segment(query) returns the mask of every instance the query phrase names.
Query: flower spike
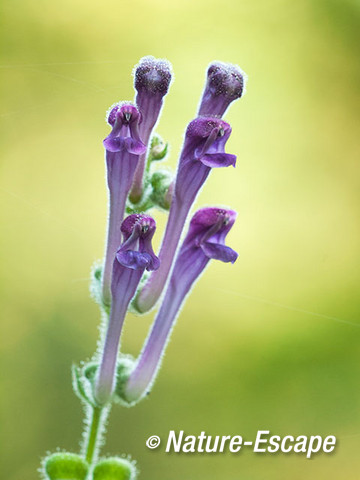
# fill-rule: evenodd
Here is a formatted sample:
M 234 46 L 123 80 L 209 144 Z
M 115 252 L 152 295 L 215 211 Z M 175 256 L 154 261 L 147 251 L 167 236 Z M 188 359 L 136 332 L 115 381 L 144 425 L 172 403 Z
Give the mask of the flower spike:
M 169 89 L 172 77 L 172 68 L 169 61 L 161 59 L 157 59 L 152 56 L 146 56 L 141 59 L 139 63 L 134 69 L 134 86 L 137 93 L 135 100 L 137 106 L 142 116 L 142 120 L 139 126 L 140 136 L 147 147 L 151 133 L 158 119 L 163 103 L 163 98 L 167 93 Z M 146 155 L 144 152 L 141 156 L 135 175 L 130 197 L 134 203 L 138 202 L 141 198 L 143 189 L 143 178 L 145 169 Z
M 158 371 L 169 339 L 182 305 L 211 259 L 233 264 L 239 255 L 226 244 L 226 238 L 236 219 L 235 211 L 225 208 L 202 208 L 193 215 L 186 235 L 180 240 L 187 218 L 197 196 L 213 168 L 235 167 L 236 156 L 226 152 L 226 145 L 231 133 L 231 126 L 221 119 L 229 105 L 244 94 L 246 75 L 236 66 L 215 61 L 208 67 L 205 86 L 196 118 L 187 125 L 176 174 L 158 165 L 168 155 L 168 144 L 154 131 L 173 77 L 171 63 L 149 56 L 142 58 L 133 71 L 135 95 L 134 102 L 120 102 L 113 105 L 107 113 L 107 120 L 111 131 L 103 141 L 109 204 L 107 239 L 103 265 L 96 263 L 92 269 L 90 291 L 101 310 L 101 327 L 97 350 L 92 359 L 72 368 L 73 390 L 85 407 L 86 418 L 80 455 L 64 451 L 49 454 L 43 459 L 41 473 L 49 480 L 122 480 L 136 480 L 138 473 L 135 462 L 128 457 L 98 456 L 104 441 L 105 428 L 113 402 L 128 407 L 134 405 L 149 393 Z M 137 358 L 124 352 L 120 342 L 127 311 L 145 313 L 155 305 L 161 295 L 162 301 L 140 353 Z M 156 227 L 155 221 L 144 213 L 155 207 L 169 213 L 159 255 L 155 255 L 152 242 Z

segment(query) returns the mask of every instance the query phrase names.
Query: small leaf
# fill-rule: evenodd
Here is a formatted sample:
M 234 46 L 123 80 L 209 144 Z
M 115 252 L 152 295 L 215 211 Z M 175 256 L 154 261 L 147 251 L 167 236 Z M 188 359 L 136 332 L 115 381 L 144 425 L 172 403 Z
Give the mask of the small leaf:
M 100 461 L 95 467 L 93 471 L 93 480 L 135 480 L 137 475 L 136 474 L 136 469 L 133 463 L 126 459 L 122 458 L 115 457 L 111 457 Z
M 85 480 L 88 472 L 88 464 L 83 458 L 76 454 L 65 452 L 59 452 L 50 455 L 44 459 L 43 466 L 46 477 L 50 480 Z

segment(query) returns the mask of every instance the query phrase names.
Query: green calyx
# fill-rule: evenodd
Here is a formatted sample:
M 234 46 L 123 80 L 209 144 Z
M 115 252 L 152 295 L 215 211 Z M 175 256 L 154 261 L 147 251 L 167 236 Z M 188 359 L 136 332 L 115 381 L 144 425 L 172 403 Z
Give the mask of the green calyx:
M 94 408 L 103 406 L 97 404 L 94 395 L 94 390 L 96 378 L 96 373 L 99 367 L 98 362 L 88 362 L 81 366 L 73 365 L 72 368 L 72 372 L 73 388 L 75 393 L 84 403 L 89 405 Z M 110 402 L 113 401 L 123 406 L 131 406 L 126 400 L 124 394 L 125 385 L 134 366 L 135 361 L 131 355 L 121 355 L 117 361 L 116 374 L 116 385 Z
M 135 480 L 137 475 L 136 474 L 136 469 L 133 463 L 126 459 L 122 458 L 114 457 L 109 458 L 105 459 L 98 462 L 93 471 L 92 480 Z
M 93 407 L 97 407 L 93 394 L 93 385 L 97 368 L 99 367 L 95 362 L 90 362 L 80 367 L 74 364 L 72 367 L 72 379 L 73 389 L 75 393 L 84 403 L 89 405 Z
M 122 355 L 118 361 L 117 366 L 117 372 L 116 383 L 114 393 L 114 401 L 120 405 L 129 407 L 133 405 L 126 400 L 124 393 L 124 390 L 129 377 L 134 367 L 135 361 L 131 356 L 127 355 Z
M 91 296 L 95 301 L 101 308 L 103 312 L 108 316 L 110 312 L 110 305 L 105 304 L 103 300 L 102 293 L 102 277 L 103 267 L 102 263 L 96 262 L 93 266 L 91 271 L 90 284 L 90 292 Z
M 174 181 L 174 178 L 171 172 L 164 170 L 159 170 L 154 173 L 151 177 L 150 181 L 152 188 L 152 192 L 150 198 L 154 204 L 158 207 L 167 211 L 170 208 L 172 197 Z
M 155 133 L 152 138 L 151 140 L 148 158 L 147 159 L 147 165 L 148 167 L 150 163 L 154 161 L 159 161 L 165 159 L 166 156 L 168 152 L 168 143 L 163 140 L 161 136 Z
M 87 476 L 89 468 L 88 464 L 83 458 L 76 454 L 65 452 L 57 452 L 45 458 L 43 464 L 45 477 L 49 480 L 85 480 Z

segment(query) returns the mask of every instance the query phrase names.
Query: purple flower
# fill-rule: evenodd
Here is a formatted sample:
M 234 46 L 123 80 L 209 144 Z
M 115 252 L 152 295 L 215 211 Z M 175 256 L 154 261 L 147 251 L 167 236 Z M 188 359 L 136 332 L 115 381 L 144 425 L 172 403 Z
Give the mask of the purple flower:
M 152 274 L 135 300 L 135 308 L 140 312 L 144 312 L 153 307 L 162 292 L 172 265 L 176 250 L 188 213 L 195 199 L 198 192 L 204 183 L 212 168 L 235 166 L 236 156 L 225 153 L 225 145 L 231 133 L 231 128 L 229 124 L 217 118 L 211 117 L 199 117 L 190 123 L 187 129 L 183 149 L 179 162 L 174 191 L 167 225 L 159 255 L 161 266 L 157 272 Z
M 151 56 L 147 56 L 142 58 L 134 70 L 134 85 L 137 92 L 135 102 L 142 116 L 142 120 L 139 126 L 140 135 L 145 145 L 148 145 L 151 133 L 158 119 L 163 103 L 163 98 L 167 93 L 171 82 L 172 74 L 171 64 L 167 60 L 157 59 Z M 131 195 L 131 200 L 135 202 L 139 201 L 142 195 L 144 171 L 146 160 L 146 153 L 142 154 L 135 174 Z
M 198 117 L 189 124 L 186 132 L 185 141 L 179 163 L 176 180 L 175 189 L 175 198 L 182 203 L 188 203 L 193 202 L 199 190 L 205 181 L 212 168 L 235 166 L 237 156 L 225 153 L 225 145 L 231 134 L 231 128 L 229 124 L 217 118 L 211 117 Z
M 114 387 L 116 365 L 121 331 L 129 304 L 135 293 L 145 269 L 149 271 L 157 269 L 159 265 L 159 260 L 154 254 L 151 242 L 156 228 L 155 222 L 150 216 L 134 214 L 126 218 L 121 225 L 121 231 L 125 240 L 117 251 L 113 264 L 112 280 L 111 284 L 112 300 L 109 321 L 100 366 L 96 380 L 94 394 L 96 402 L 100 405 L 106 404 L 110 398 Z
M 214 62 L 208 67 L 207 76 L 207 80 L 200 104 L 198 114 L 201 115 L 210 115 L 222 117 L 227 109 L 231 102 L 241 97 L 244 93 L 245 89 L 246 75 L 238 66 L 226 63 L 218 62 Z
M 127 217 L 122 223 L 121 230 L 124 238 L 124 242 L 117 252 L 116 259 L 119 264 L 130 269 L 139 271 L 145 269 L 149 271 L 158 270 L 160 263 L 158 258 L 154 253 L 152 246 L 152 239 L 155 232 L 156 225 L 154 220 L 149 216 L 138 214 L 134 214 Z
M 145 395 L 151 386 L 158 370 L 171 332 L 183 301 L 194 283 L 199 277 L 211 259 L 234 263 L 237 258 L 237 253 L 225 245 L 225 238 L 232 227 L 237 214 L 232 210 L 216 208 L 203 208 L 195 213 L 191 221 L 188 233 L 178 253 L 167 290 L 161 307 L 157 315 L 153 326 L 134 368 L 129 377 L 124 389 L 125 400 L 130 403 L 135 402 Z
M 143 153 L 145 149 L 144 143 L 140 140 L 139 129 L 140 113 L 134 105 L 125 103 L 123 104 L 117 104 L 110 110 L 107 121 L 112 127 L 111 133 L 104 139 L 103 143 L 106 150 L 113 153 L 124 151 L 132 154 L 139 155 Z
M 126 201 L 133 179 L 134 174 L 139 160 L 139 156 L 147 150 L 140 138 L 139 131 L 139 124 L 141 117 L 139 112 L 135 106 L 131 104 L 124 103 L 113 106 L 108 116 L 108 122 L 112 127 L 112 131 L 105 139 L 103 143 L 106 150 L 107 180 L 109 191 L 109 208 L 108 235 L 103 273 L 102 290 L 103 301 L 105 305 L 110 305 L 111 301 L 111 295 L 110 291 L 112 267 L 116 251 L 121 242 L 120 226 L 124 216 Z

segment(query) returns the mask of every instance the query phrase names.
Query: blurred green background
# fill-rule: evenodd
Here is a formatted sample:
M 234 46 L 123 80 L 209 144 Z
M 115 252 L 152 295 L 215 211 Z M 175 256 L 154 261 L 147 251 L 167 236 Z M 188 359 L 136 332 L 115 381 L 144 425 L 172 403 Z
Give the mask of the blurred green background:
M 126 453 L 138 460 L 142 480 L 253 479 L 359 479 L 360 416 L 359 225 L 359 52 L 360 8 L 357 0 L 256 0 L 219 3 L 213 0 L 146 0 L 89 2 L 84 0 L 41 1 L 13 0 L 2 4 L 1 190 L 2 219 L 1 258 L 1 478 L 8 480 L 36 480 L 41 455 L 58 447 L 77 451 L 82 429 L 82 410 L 70 387 L 70 364 L 90 357 L 97 343 L 98 308 L 88 297 L 89 266 L 102 255 L 107 210 L 102 141 L 109 129 L 103 120 L 108 107 L 117 100 L 133 98 L 131 69 L 144 54 L 170 59 L 176 75 L 157 131 L 172 144 L 170 164 L 175 167 L 185 125 L 193 118 L 203 85 L 207 64 L 214 59 L 238 63 L 249 75 L 247 95 L 231 107 L 226 117 L 234 129 L 227 150 L 238 155 L 237 170 L 215 170 L 197 200 L 197 206 L 216 203 L 230 206 L 238 211 L 238 221 L 227 242 L 241 254 L 235 266 L 212 263 L 183 308 L 152 396 L 134 409 L 114 408 L 103 453 Z M 269 429 L 274 434 L 336 435 L 339 441 L 334 455 L 321 454 L 310 460 L 294 455 L 259 455 L 245 450 L 237 455 L 177 455 L 147 450 L 144 440 L 156 433 L 165 440 L 170 429 L 183 430 L 188 434 L 239 434 L 253 440 L 258 429 Z M 135 354 L 142 345 L 151 317 L 128 317 L 123 348 Z M 161 228 L 165 216 L 156 214 Z

